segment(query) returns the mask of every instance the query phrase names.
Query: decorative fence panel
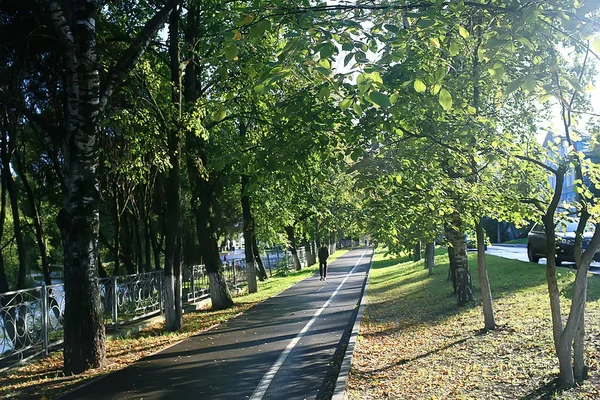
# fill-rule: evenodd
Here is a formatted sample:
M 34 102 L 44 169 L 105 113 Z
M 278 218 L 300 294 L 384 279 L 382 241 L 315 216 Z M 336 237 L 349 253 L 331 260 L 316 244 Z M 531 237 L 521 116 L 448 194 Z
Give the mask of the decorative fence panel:
M 0 294 L 0 361 L 9 358 L 11 362 L 23 360 L 28 357 L 43 352 L 47 353 L 50 347 L 61 342 L 63 338 L 63 327 L 64 293 L 62 285 L 55 285 L 44 286 Z
M 104 321 L 105 324 L 114 326 L 150 316 L 158 314 L 162 311 L 162 287 L 163 271 L 155 271 L 146 273 L 132 275 L 118 276 L 100 279 L 100 287 Z

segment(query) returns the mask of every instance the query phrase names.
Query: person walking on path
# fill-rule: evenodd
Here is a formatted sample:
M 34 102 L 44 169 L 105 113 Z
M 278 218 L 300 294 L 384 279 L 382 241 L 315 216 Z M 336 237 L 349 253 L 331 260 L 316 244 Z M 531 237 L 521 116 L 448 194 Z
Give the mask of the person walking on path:
M 319 263 L 320 279 L 321 281 L 326 280 L 327 270 L 327 260 L 329 256 L 329 252 L 327 247 L 325 243 L 322 243 L 322 245 L 318 253 Z

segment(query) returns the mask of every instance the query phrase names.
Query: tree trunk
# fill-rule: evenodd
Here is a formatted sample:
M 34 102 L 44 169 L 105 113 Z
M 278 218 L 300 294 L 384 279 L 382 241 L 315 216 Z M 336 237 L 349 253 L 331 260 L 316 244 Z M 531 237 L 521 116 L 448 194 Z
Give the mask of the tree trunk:
M 268 276 L 261 257 L 256 237 L 253 233 L 252 241 L 253 239 L 253 245 L 254 257 L 257 267 L 259 281 L 263 281 L 269 278 L 268 277 Z
M 120 238 L 121 230 L 121 221 L 120 204 L 119 200 L 120 196 L 120 192 L 115 181 L 113 184 L 114 200 L 113 217 L 115 226 L 114 227 L 114 270 L 113 275 L 115 276 L 119 275 L 120 271 L 120 246 L 121 236 Z
M 12 173 L 10 160 L 15 149 L 16 131 L 16 122 L 8 114 L 8 110 L 4 107 L 2 118 L 2 148 L 1 152 L 3 177 L 8 191 L 9 198 L 13 220 L 14 233 L 17 245 L 17 249 L 19 266 L 17 284 L 17 289 L 26 289 L 26 276 L 27 270 L 25 248 L 23 240 L 23 232 L 19 214 L 18 197 L 17 188 Z
M 182 261 L 180 256 L 181 250 L 179 237 L 181 229 L 181 203 L 180 170 L 182 143 L 182 134 L 178 126 L 181 119 L 181 82 L 179 46 L 179 11 L 177 7 L 171 14 L 169 24 L 169 48 L 172 90 L 172 101 L 179 114 L 175 120 L 176 127 L 170 132 L 168 140 L 169 156 L 171 167 L 167 181 L 166 200 L 166 211 L 167 221 L 165 235 L 165 282 L 166 286 L 165 309 L 166 330 L 171 331 L 177 331 L 183 327 L 182 312 L 182 304 L 177 302 L 177 294 L 181 289 L 181 268 L 178 264 Z
M 492 296 L 489 281 L 485 256 L 485 246 L 484 231 L 480 219 L 479 219 L 476 225 L 478 268 L 479 281 L 482 299 L 483 307 L 485 330 L 494 330 L 496 326 L 494 317 L 494 313 L 492 301 Z
M 143 208 L 143 231 L 144 241 L 145 263 L 145 272 L 151 272 L 152 268 L 151 242 L 150 235 L 151 235 L 150 226 L 149 208 L 147 203 L 147 199 L 145 195 L 142 196 Z
M 256 293 L 258 289 L 256 277 L 256 271 L 254 263 L 253 238 L 254 224 L 254 220 L 251 214 L 250 203 L 250 199 L 247 190 L 249 179 L 248 175 L 242 175 L 241 180 L 241 189 L 242 193 L 241 200 L 242 204 L 243 226 L 243 232 L 245 244 L 246 275 L 248 283 L 248 293 Z M 241 124 L 240 129 L 241 136 L 245 137 L 245 125 Z
M 50 1 L 51 17 L 58 31 L 63 34 L 63 41 L 67 42 L 65 47 L 66 107 L 67 113 L 66 132 L 63 143 L 63 152 L 65 171 L 63 186 L 64 204 L 56 220 L 62 235 L 64 254 L 65 309 L 64 314 L 64 369 L 67 374 L 75 374 L 104 365 L 106 352 L 104 327 L 97 272 L 98 259 L 99 199 L 97 136 L 97 126 L 99 90 L 99 83 L 95 49 L 95 16 L 98 4 L 92 0 L 79 2 L 74 10 L 73 36 L 64 35 L 69 29 L 69 24 L 58 1 Z
M 37 203 L 36 203 L 34 194 L 24 169 L 24 164 L 18 151 L 16 151 L 15 154 L 21 180 L 24 186 L 31 209 L 34 226 L 41 259 L 44 280 L 46 285 L 51 285 L 50 268 L 47 251 L 47 247 L 42 222 Z
M 574 339 L 573 349 L 574 367 L 574 377 L 576 381 L 580 382 L 586 379 L 588 374 L 588 368 L 585 362 L 585 300 L 584 302 L 584 309 L 581 314 L 578 325 L 576 333 Z
M 414 249 L 414 257 L 413 261 L 417 262 L 421 260 L 422 245 L 420 240 L 415 244 Z
M 214 229 L 216 225 L 211 215 L 213 207 L 212 200 L 212 193 L 209 184 L 202 178 L 196 175 L 195 178 L 195 193 L 192 199 L 192 210 L 195 214 L 197 227 L 200 252 L 209 276 L 210 292 L 212 308 L 216 310 L 229 308 L 234 304 L 223 272 L 223 267 L 218 250 L 218 240 L 217 235 Z
M 447 231 L 449 239 L 454 251 L 455 268 L 455 273 L 457 285 L 456 287 L 457 301 L 458 306 L 463 306 L 469 303 L 473 300 L 471 280 L 467 256 L 465 235 L 462 226 L 462 221 L 459 214 L 455 213 L 452 219 L 452 224 Z
M 103 366 L 105 359 L 105 337 L 98 281 L 99 188 L 97 173 L 99 164 L 97 147 L 98 115 L 105 107 L 114 90 L 135 65 L 177 1 L 171 0 L 149 20 L 109 73 L 101 94 L 96 53 L 96 15 L 99 5 L 98 0 L 82 0 L 74 3 L 69 13 L 63 12 L 63 2 L 56 0 L 45 0 L 50 20 L 54 26 L 63 56 L 65 131 L 62 154 L 64 166 L 63 191 L 64 205 L 57 219 L 63 238 L 65 279 L 64 348 L 64 369 L 66 374 L 79 373 L 91 368 Z
M 433 269 L 435 266 L 435 244 L 434 242 L 430 242 L 426 244 L 425 253 L 425 265 L 428 270 L 428 275 L 433 275 Z
M 295 236 L 295 230 L 294 226 L 285 226 L 284 228 L 287 234 L 290 245 L 293 261 L 294 269 L 298 271 L 302 269 L 302 268 L 299 257 L 297 253 L 296 241 Z
M 5 181 L 2 174 L 0 174 L 0 182 L 1 186 L 0 193 L 0 238 L 2 238 L 4 233 L 4 227 L 6 216 L 6 188 Z M 10 290 L 9 288 L 2 251 L 0 249 L 0 293 L 8 292 Z M 0 303 L 0 308 L 2 305 Z
M 133 249 L 133 238 L 132 229 L 130 221 L 131 216 L 130 213 L 124 213 L 121 217 L 120 221 L 121 225 L 120 243 L 121 243 L 120 249 L 120 254 L 123 259 L 129 260 L 129 262 L 125 263 L 126 270 L 126 274 L 131 275 L 137 273 L 138 267 L 135 263 L 135 255 Z
M 457 292 L 456 265 L 456 263 L 454 253 L 454 249 L 449 243 L 447 249 L 449 260 L 449 265 L 447 281 L 448 280 L 452 281 L 453 291 L 455 295 Z M 448 238 L 448 229 L 446 229 L 446 235 Z

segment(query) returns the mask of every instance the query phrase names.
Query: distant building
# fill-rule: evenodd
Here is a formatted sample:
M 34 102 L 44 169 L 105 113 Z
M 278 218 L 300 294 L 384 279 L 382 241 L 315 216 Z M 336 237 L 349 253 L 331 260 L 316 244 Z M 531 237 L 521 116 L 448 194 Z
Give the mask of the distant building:
M 561 195 L 561 202 L 572 202 L 576 200 L 575 186 L 574 183 L 576 179 L 574 170 L 570 169 L 565 176 L 563 188 Z M 582 151 L 586 156 L 588 158 L 595 162 L 600 162 L 597 152 L 592 152 L 590 148 L 590 137 L 586 136 L 579 141 L 575 142 L 574 146 L 576 151 Z M 548 149 L 548 158 L 546 162 L 548 165 L 555 166 L 551 163 L 551 159 L 554 155 L 550 153 L 549 147 L 549 143 L 552 142 L 556 143 L 556 138 L 550 130 L 544 139 L 543 146 Z M 563 138 L 558 145 L 559 155 L 561 158 L 566 156 L 567 152 L 566 139 Z M 554 188 L 556 184 L 556 177 L 552 174 L 549 179 L 549 184 Z M 589 181 L 585 183 L 589 184 Z

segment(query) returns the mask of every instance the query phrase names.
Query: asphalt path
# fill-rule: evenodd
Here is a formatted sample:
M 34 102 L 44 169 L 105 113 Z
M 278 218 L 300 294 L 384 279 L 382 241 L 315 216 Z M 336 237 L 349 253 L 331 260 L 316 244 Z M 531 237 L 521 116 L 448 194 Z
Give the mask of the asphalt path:
M 361 248 L 350 251 L 330 264 L 326 282 L 320 281 L 318 274 L 301 282 L 239 316 L 211 330 L 188 339 L 161 352 L 143 359 L 124 369 L 97 380 L 62 397 L 69 399 L 251 399 L 319 399 L 330 398 L 333 391 L 339 363 L 343 354 L 363 290 L 372 254 L 372 248 Z
M 527 254 L 527 249 L 525 245 L 509 245 L 495 244 L 492 246 L 488 246 L 486 253 L 489 254 L 505 258 L 513 259 L 522 261 L 529 262 Z M 590 266 L 590 273 L 600 275 L 600 263 L 596 262 L 592 262 Z M 574 263 L 566 263 L 566 262 L 562 264 L 564 268 L 574 268 Z M 539 262 L 541 264 L 545 264 L 547 259 L 542 258 Z

